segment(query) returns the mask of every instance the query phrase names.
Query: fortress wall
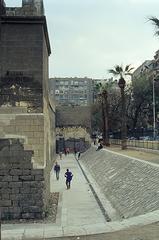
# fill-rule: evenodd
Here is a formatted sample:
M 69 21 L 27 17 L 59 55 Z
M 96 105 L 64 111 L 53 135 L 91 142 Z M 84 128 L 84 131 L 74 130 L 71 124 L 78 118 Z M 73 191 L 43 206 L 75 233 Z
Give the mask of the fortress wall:
M 39 166 L 44 166 L 44 118 L 43 114 L 1 114 L 0 117 L 0 137 L 3 138 L 16 138 L 23 139 L 24 145 L 24 149 L 33 151 L 32 162 L 35 169 Z
M 20 139 L 13 139 L 0 139 L 0 160 L 1 164 L 0 173 L 0 200 L 1 218 L 2 220 L 21 219 L 32 219 L 43 218 L 45 209 L 44 206 L 44 200 L 45 198 L 43 190 L 44 182 L 44 173 L 43 169 L 33 169 L 33 164 L 31 163 L 32 151 L 24 150 L 23 144 L 21 143 Z

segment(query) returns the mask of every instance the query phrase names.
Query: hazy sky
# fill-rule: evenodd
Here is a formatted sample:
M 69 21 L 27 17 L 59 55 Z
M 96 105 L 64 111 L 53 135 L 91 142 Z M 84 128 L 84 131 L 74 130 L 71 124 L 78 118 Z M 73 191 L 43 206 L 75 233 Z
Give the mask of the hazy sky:
M 107 70 L 114 67 L 117 64 L 131 64 L 135 67 L 139 66 L 144 60 L 152 59 L 155 53 L 159 48 L 159 38 L 154 37 L 154 27 L 147 19 L 151 16 L 155 16 L 159 18 L 159 0 L 44 0 L 45 12 L 47 20 L 52 51 L 50 58 L 50 77 L 72 77 L 77 76 L 82 77 L 103 78 L 108 77 Z M 21 6 L 21 0 L 5 0 L 7 6 Z

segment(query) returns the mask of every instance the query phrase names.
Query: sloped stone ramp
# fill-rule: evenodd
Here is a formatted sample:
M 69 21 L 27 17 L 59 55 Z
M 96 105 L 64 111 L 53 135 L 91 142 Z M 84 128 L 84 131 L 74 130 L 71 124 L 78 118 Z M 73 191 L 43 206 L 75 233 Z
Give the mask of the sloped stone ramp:
M 98 151 L 92 146 L 82 157 L 80 161 L 84 167 L 88 170 L 91 175 L 95 180 L 104 196 L 109 200 L 113 207 L 116 211 L 118 215 L 125 219 L 141 215 L 152 212 L 159 209 L 159 165 L 148 162 L 130 157 L 103 149 L 103 150 Z

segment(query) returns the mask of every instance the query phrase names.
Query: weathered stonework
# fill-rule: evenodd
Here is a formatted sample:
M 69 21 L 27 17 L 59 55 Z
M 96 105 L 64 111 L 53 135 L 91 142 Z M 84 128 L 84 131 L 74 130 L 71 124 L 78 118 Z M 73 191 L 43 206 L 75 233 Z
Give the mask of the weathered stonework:
M 63 152 L 65 148 L 69 148 L 72 151 L 80 151 L 82 152 L 86 150 L 90 145 L 91 141 L 90 137 L 91 129 L 91 108 L 88 106 L 57 106 L 56 109 L 56 134 L 57 146 L 56 150 L 57 152 L 61 151 Z
M 80 160 L 88 169 L 98 184 L 101 190 L 116 210 L 119 215 L 123 218 L 127 218 L 136 216 L 148 213 L 159 209 L 159 191 L 158 184 L 159 170 L 159 166 L 150 163 L 145 161 L 133 159 L 130 157 L 123 156 L 116 153 L 110 152 L 105 150 L 95 151 L 96 149 L 92 147 L 82 156 Z
M 24 150 L 23 146 L 19 140 L 13 139 L 9 139 L 7 140 L 1 140 L 0 163 L 1 163 L 0 174 L 0 196 L 1 218 L 2 220 L 19 219 L 42 218 L 44 215 L 44 204 L 43 200 L 44 198 L 43 194 L 44 178 L 44 169 L 33 169 L 33 165 L 31 162 L 33 151 L 28 150 Z
M 50 173 L 55 157 L 55 107 L 48 95 L 48 58 L 51 52 L 47 28 L 46 20 L 43 9 L 43 0 L 26 1 L 24 0 L 21 8 L 4 8 L 0 15 L 0 97 L 0 139 L 6 140 L 9 139 L 15 139 L 20 141 L 24 154 L 30 152 L 32 153 L 26 163 L 29 167 L 23 169 L 20 163 L 16 162 L 15 169 L 11 163 L 12 159 L 12 155 L 17 154 L 12 151 L 6 161 L 10 161 L 8 165 L 5 165 L 5 169 L 8 174 L 0 175 L 0 184 L 8 186 L 10 181 L 9 188 L 14 194 L 13 198 L 20 194 L 20 199 L 22 198 L 21 194 L 25 194 L 26 199 L 20 202 L 20 209 L 14 208 L 14 214 L 10 213 L 10 218 L 37 218 L 42 217 L 42 213 L 47 207 L 50 191 Z M 10 198 L 10 192 L 0 195 L 1 201 L 5 198 L 6 202 L 0 201 L 0 207 L 4 207 L 8 208 L 12 207 L 13 199 Z M 41 204 L 36 206 L 30 201 L 30 197 L 37 200 Z M 41 207 L 39 214 L 35 211 L 35 207 Z M 0 172 L 1 170 L 1 162 L 4 158 L 0 158 Z M 40 194 L 37 195 L 39 188 Z M 20 162 L 21 160 L 17 157 Z
M 87 129 L 88 132 L 90 132 L 91 128 L 91 107 L 89 106 L 57 106 L 56 109 L 56 126 L 59 127 L 78 127 L 80 126 Z
M 23 139 L 24 149 L 27 150 L 31 150 L 34 152 L 34 156 L 32 157 L 32 161 L 36 169 L 39 165 L 40 167 L 44 165 L 44 118 L 43 114 L 4 114 L 0 114 L 0 127 L 1 125 L 0 132 L 0 138 L 17 138 Z M 1 113 L 1 109 L 0 112 Z

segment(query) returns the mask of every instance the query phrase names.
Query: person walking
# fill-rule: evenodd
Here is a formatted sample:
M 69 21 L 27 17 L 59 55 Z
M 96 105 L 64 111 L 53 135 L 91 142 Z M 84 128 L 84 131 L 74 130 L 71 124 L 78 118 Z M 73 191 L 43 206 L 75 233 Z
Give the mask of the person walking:
M 56 175 L 56 179 L 59 180 L 60 166 L 56 161 L 54 168 L 54 171 Z
M 64 175 L 66 178 L 66 185 L 67 189 L 70 189 L 72 179 L 73 175 L 72 172 L 69 171 L 69 169 L 67 169 L 65 175 Z
M 59 155 L 61 161 L 62 159 L 62 152 L 60 150 Z
M 68 154 L 70 153 L 70 149 L 68 148 L 66 148 L 67 155 Z
M 65 147 L 64 152 L 65 156 L 67 156 L 67 149 Z
M 100 143 L 102 142 L 98 143 L 98 148 L 95 150 L 97 151 L 103 148 L 103 145 Z
M 78 153 L 78 161 L 81 155 L 80 150 Z

